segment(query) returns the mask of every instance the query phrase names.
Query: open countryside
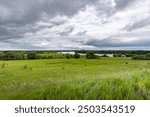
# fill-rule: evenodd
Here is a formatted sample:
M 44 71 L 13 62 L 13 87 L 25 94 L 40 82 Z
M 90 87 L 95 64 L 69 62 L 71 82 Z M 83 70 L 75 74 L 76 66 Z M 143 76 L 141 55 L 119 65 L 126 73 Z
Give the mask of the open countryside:
M 69 100 L 107 100 L 138 100 L 140 99 L 145 100 L 150 99 L 150 62 L 148 59 L 149 56 L 148 51 L 134 51 L 120 52 L 115 51 L 111 52 L 104 51 L 105 55 L 102 57 L 96 56 L 96 52 L 86 52 L 85 56 L 80 55 L 80 56 L 75 55 L 77 52 L 72 55 L 68 53 L 64 54 L 58 54 L 58 52 L 0 52 L 1 59 L 0 64 L 0 99 L 23 100 L 21 99 L 30 100 Z M 109 53 L 115 55 L 115 57 L 111 57 L 105 56 Z M 125 56 L 120 56 L 119 52 L 122 55 L 127 55 Z M 102 54 L 102 51 L 97 54 Z M 93 56 L 95 58 L 89 58 Z M 20 56 L 23 55 L 24 57 Z M 17 57 L 14 59 L 12 58 Z

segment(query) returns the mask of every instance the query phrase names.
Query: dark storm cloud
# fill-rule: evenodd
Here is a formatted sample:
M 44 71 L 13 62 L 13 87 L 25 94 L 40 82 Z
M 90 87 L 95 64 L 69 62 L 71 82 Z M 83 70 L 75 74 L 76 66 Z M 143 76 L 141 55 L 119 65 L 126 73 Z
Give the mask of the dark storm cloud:
M 149 0 L 145 0 L 141 2 L 140 0 L 0 0 L 0 48 L 4 48 L 31 49 L 44 49 L 49 48 L 49 44 L 55 47 L 68 49 L 73 47 L 76 48 L 79 46 L 82 48 L 87 47 L 108 47 L 143 46 L 148 46 L 149 40 L 148 36 L 150 21 L 150 15 L 148 11 L 150 11 L 149 5 Z M 135 29 L 143 28 L 142 32 Z M 142 41 L 138 41 L 140 37 Z M 130 41 L 134 39 L 136 41 Z
M 46 2 L 48 3 L 46 4 L 45 4 L 43 9 L 49 14 L 51 15 L 55 15 L 56 13 L 64 15 L 71 16 L 75 13 L 79 11 L 81 9 L 85 7 L 85 5 L 90 4 L 92 4 L 96 2 L 98 0 L 51 0 Z
M 56 15 L 64 15 L 71 16 L 78 12 L 80 9 L 84 8 L 86 4 L 90 4 L 95 2 L 98 0 L 93 0 L 91 3 L 91 0 L 0 0 L 0 11 L 1 9 L 0 18 L 0 23 L 5 23 L 7 24 L 12 23 L 10 24 L 14 23 L 19 25 L 24 24 L 22 25 L 27 24 L 35 22 L 42 19 L 41 15 L 45 13 L 49 16 L 47 17 L 52 17 Z
M 138 40 L 131 42 L 126 42 L 120 41 L 123 39 L 117 38 L 119 39 L 115 39 L 110 37 L 111 38 L 101 39 L 103 40 L 95 39 L 91 40 L 84 43 L 84 45 L 87 45 L 96 47 L 100 48 L 107 47 L 149 47 L 150 45 L 150 41 L 148 37 L 148 39 Z
M 133 2 L 137 1 L 135 0 L 115 0 L 116 4 L 116 8 L 119 9 L 123 9 L 127 7 L 131 4 L 133 4 Z
M 18 38 L 22 37 L 21 33 L 17 33 L 15 29 L 10 29 L 4 26 L 0 26 L 0 41 L 4 41 L 5 40 L 14 38 Z
M 5 39 L 17 38 L 25 35 L 26 33 L 31 32 L 35 32 L 42 29 L 47 28 L 52 28 L 53 26 L 57 26 L 62 24 L 66 21 L 65 20 L 61 20 L 61 18 L 50 20 L 51 24 L 49 25 L 42 25 L 37 27 L 36 24 L 36 22 L 46 20 L 42 18 L 45 18 L 50 19 L 57 15 L 63 15 L 71 17 L 72 16 L 80 10 L 84 8 L 87 4 L 92 4 L 96 2 L 97 0 L 52 0 L 0 0 L 0 40 Z
M 146 26 L 149 26 L 150 24 L 150 17 L 146 17 L 148 18 L 142 19 L 139 21 L 132 23 L 134 24 L 129 24 L 124 28 L 122 29 L 129 31 L 131 31 L 142 28 Z
M 100 39 L 102 40 L 97 39 L 93 39 L 88 41 L 84 43 L 84 45 L 88 45 L 96 47 L 117 47 L 115 46 L 119 47 L 123 45 L 117 41 L 119 40 L 115 39 L 114 39 L 110 41 L 110 38 L 106 38 L 104 39 Z M 118 46 L 118 44 L 119 44 L 119 45 Z
M 38 20 L 40 17 L 41 13 L 40 9 L 40 5 L 38 5 L 37 0 L 36 5 L 33 1 L 35 0 L 23 0 L 25 1 L 21 0 L 1 0 L 0 3 L 0 11 L 1 9 L 0 18 L 0 23 L 3 24 L 9 25 L 11 24 L 22 25 L 28 24 Z
M 73 27 L 67 27 L 65 30 L 65 31 L 58 33 L 58 35 L 63 36 L 69 36 L 69 34 L 71 34 L 74 29 Z
M 9 33 L 8 29 L 6 27 L 2 26 L 0 26 L 0 35 L 3 36 L 4 36 Z

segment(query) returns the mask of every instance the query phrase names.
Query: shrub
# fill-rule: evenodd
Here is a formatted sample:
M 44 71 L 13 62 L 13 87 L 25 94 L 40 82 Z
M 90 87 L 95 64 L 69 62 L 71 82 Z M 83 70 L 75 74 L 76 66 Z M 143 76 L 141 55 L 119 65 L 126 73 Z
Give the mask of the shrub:
M 66 54 L 66 58 L 68 59 L 72 58 L 72 55 L 70 54 Z
M 89 59 L 96 59 L 96 56 L 94 52 L 92 51 L 88 51 L 86 54 L 86 58 Z
M 102 57 L 108 57 L 105 53 Z
M 36 59 L 37 57 L 37 56 L 36 52 L 28 52 L 27 55 L 27 59 Z
M 74 58 L 78 59 L 79 57 L 80 59 L 80 54 L 77 53 L 77 51 L 74 55 Z

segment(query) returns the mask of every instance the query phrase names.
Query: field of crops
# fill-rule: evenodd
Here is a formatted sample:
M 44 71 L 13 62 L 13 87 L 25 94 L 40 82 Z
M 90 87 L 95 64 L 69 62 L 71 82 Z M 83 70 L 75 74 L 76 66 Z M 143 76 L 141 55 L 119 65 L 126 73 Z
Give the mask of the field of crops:
M 126 100 L 127 99 L 150 99 L 150 61 L 140 61 L 132 60 L 129 58 L 102 58 L 98 59 L 91 59 L 93 60 L 85 59 L 60 59 L 38 60 L 27 60 L 5 61 L 0 61 L 0 99 L 12 99 L 19 100 L 17 99 L 46 100 L 57 99 L 64 100 L 68 99 L 73 100 L 75 99 L 80 100 L 94 99 L 99 100 L 99 99 L 103 100 L 120 99 Z

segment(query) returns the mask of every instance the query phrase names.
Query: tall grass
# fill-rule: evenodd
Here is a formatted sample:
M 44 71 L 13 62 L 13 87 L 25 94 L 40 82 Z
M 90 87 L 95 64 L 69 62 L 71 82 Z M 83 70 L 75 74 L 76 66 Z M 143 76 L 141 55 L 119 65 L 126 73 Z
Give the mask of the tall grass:
M 76 60 L 72 59 L 68 60 L 67 59 L 55 60 L 56 59 L 50 60 L 37 60 L 9 61 L 5 61 L 9 65 L 4 69 L 0 69 L 0 99 L 28 99 L 35 100 L 33 99 L 43 100 L 47 100 L 51 99 L 56 100 L 56 99 L 65 100 L 71 99 L 72 100 L 82 100 L 80 99 L 87 100 L 113 100 L 111 99 L 118 100 L 138 100 L 140 99 L 145 100 L 150 99 L 150 74 L 149 61 L 136 61 L 124 58 L 100 58 L 102 59 L 88 60 L 82 59 Z M 28 69 L 23 69 L 20 67 L 25 65 L 29 65 L 34 70 Z

